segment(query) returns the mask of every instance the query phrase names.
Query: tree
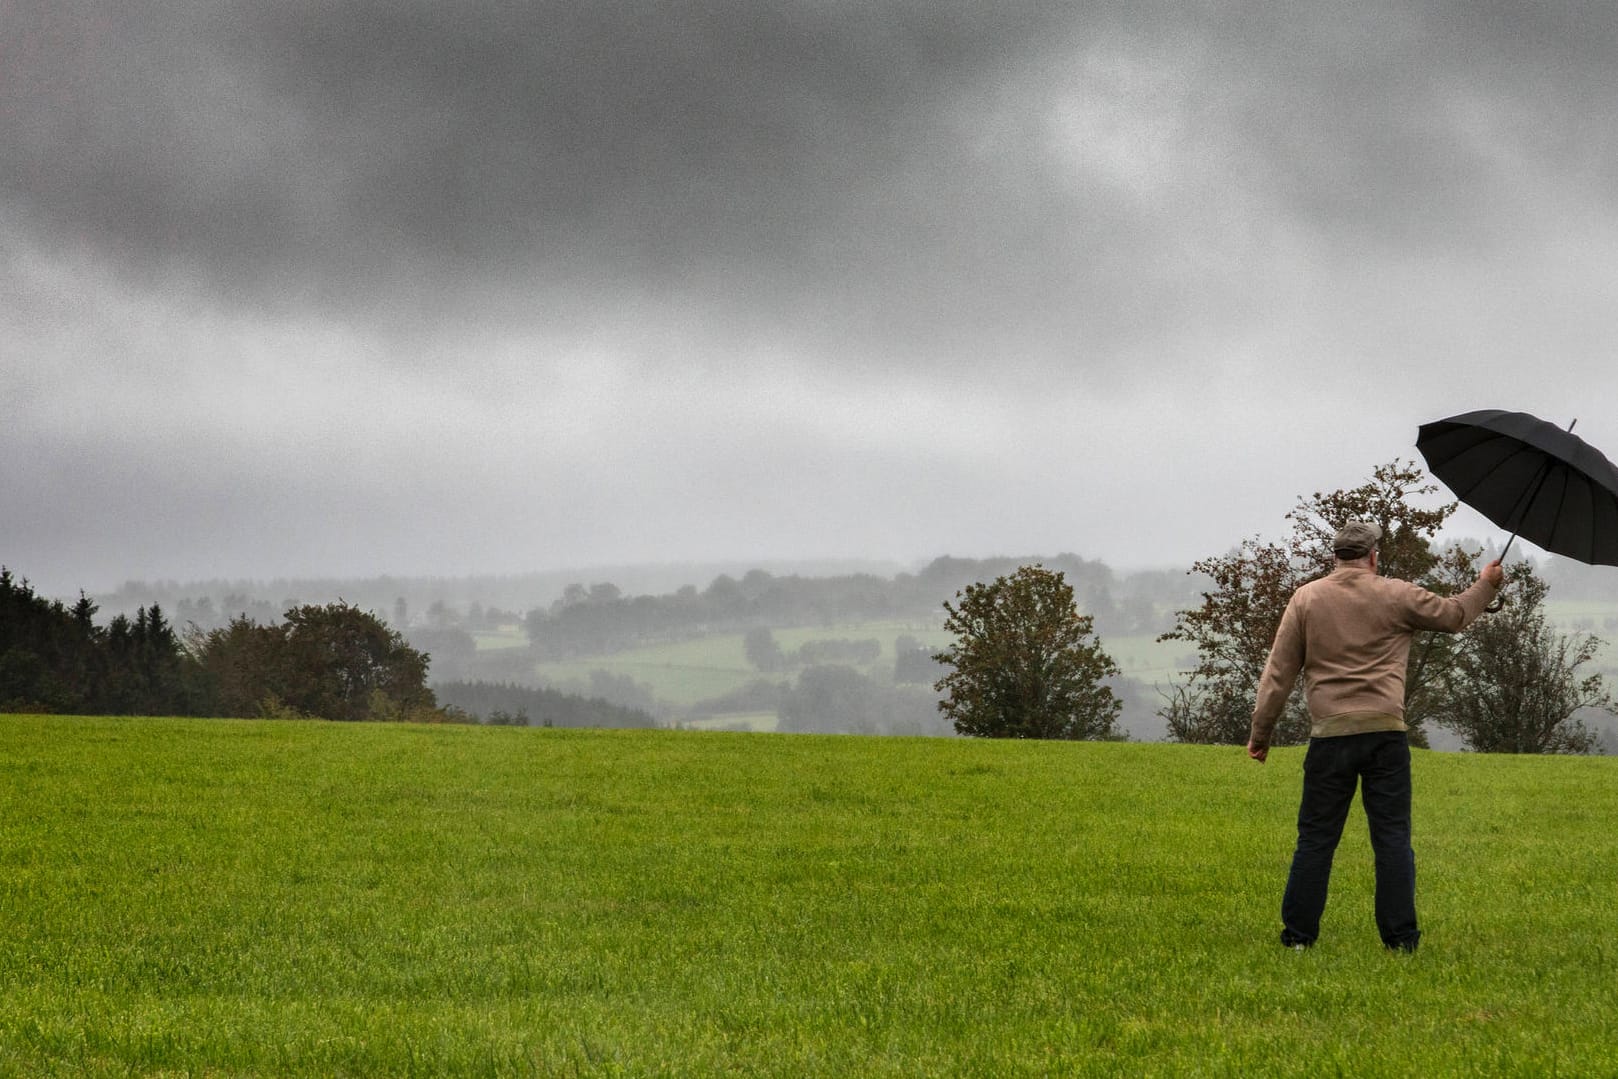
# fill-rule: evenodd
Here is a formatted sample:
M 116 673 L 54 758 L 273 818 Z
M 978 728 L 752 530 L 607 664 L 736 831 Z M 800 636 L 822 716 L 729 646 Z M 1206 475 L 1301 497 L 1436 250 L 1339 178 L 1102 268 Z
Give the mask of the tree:
M 786 659 L 771 630 L 767 627 L 757 626 L 748 630 L 744 638 L 744 648 L 747 659 L 757 670 L 767 673 L 782 670 L 786 665 Z
M 932 684 L 940 675 L 941 671 L 932 651 L 913 636 L 906 634 L 897 637 L 894 644 L 895 660 L 893 681 L 897 684 Z
M 70 611 L 60 603 L 37 595 L 27 580 L 15 578 L 8 569 L 0 565 L 0 711 L 89 711 L 100 692 L 101 638 L 90 620 L 96 608 L 81 595 L 81 602 Z
M 1187 682 L 1174 687 L 1166 704 L 1160 711 L 1174 740 L 1201 744 L 1246 744 L 1260 678 L 1288 599 L 1302 579 L 1287 547 L 1250 538 L 1231 554 L 1199 561 L 1191 569 L 1210 578 L 1213 587 L 1200 607 L 1179 612 L 1175 628 L 1159 637 L 1159 641 L 1178 640 L 1195 644 L 1199 659 Z M 1295 695 L 1276 725 L 1275 740 L 1278 744 L 1292 744 L 1308 738 L 1308 716 Z
M 109 669 L 104 710 L 112 713 L 158 715 L 169 713 L 187 714 L 191 712 L 184 655 L 177 636 L 157 603 L 140 608 L 133 623 L 120 616 L 113 620 L 106 639 Z
M 278 705 L 291 677 L 286 671 L 285 628 L 279 625 L 261 626 L 243 614 L 232 619 L 226 626 L 205 632 L 196 632 L 188 640 L 187 645 L 200 670 L 207 710 L 213 715 L 245 718 L 277 713 Z
M 803 671 L 796 683 L 784 696 L 778 711 L 778 730 L 782 732 L 811 732 L 876 734 L 886 709 L 882 689 L 853 668 L 842 665 L 813 666 Z
M 438 719 L 434 694 L 425 685 L 428 655 L 409 646 L 402 636 L 373 615 L 341 602 L 321 606 L 305 605 L 287 610 L 283 624 L 262 627 L 244 617 L 192 640 L 191 651 L 202 672 L 206 691 L 217 714 L 240 716 L 269 715 L 301 715 L 338 720 Z
M 1591 634 L 1562 635 L 1547 623 L 1543 605 L 1549 587 L 1528 562 L 1510 565 L 1502 611 L 1475 623 L 1458 640 L 1435 710 L 1435 721 L 1460 736 L 1467 749 L 1483 752 L 1516 753 L 1589 753 L 1597 747 L 1597 736 L 1577 718 L 1582 709 L 1597 708 L 1612 712 L 1614 703 L 1597 672 L 1581 676 L 1579 670 L 1596 657 L 1603 642 Z
M 410 647 L 399 634 L 374 615 L 342 602 L 321 605 L 304 605 L 285 612 L 286 672 L 290 677 L 281 699 L 304 714 L 339 720 L 406 717 L 412 712 L 433 710 L 437 702 L 425 683 L 429 656 Z
M 1118 737 L 1117 720 L 1122 704 L 1103 681 L 1120 673 L 1093 635 L 1093 618 L 1078 613 L 1071 588 L 1061 574 L 1035 564 L 987 584 L 977 583 L 956 594 L 956 603 L 945 601 L 945 628 L 956 636 L 955 642 L 934 658 L 953 669 L 934 685 L 944 697 L 937 706 L 961 734 L 988 737 L 1085 739 Z
M 1334 531 L 1350 519 L 1375 521 L 1385 533 L 1379 551 L 1379 573 L 1413 582 L 1445 596 L 1456 593 L 1475 577 L 1475 560 L 1458 546 L 1435 554 L 1431 541 L 1456 507 L 1454 503 L 1424 510 L 1415 501 L 1439 490 L 1415 464 L 1396 460 L 1376 468 L 1371 479 L 1357 487 L 1304 498 L 1286 516 L 1293 529 L 1286 543 L 1246 540 L 1232 553 L 1195 562 L 1191 572 L 1207 575 L 1213 587 L 1204 593 L 1201 606 L 1178 612 L 1175 627 L 1158 638 L 1194 644 L 1199 659 L 1187 682 L 1174 688 L 1160 711 L 1176 741 L 1245 745 L 1260 677 L 1287 601 L 1298 586 L 1331 570 L 1334 562 L 1331 546 Z M 1423 724 L 1430 714 L 1432 693 L 1454 649 L 1442 634 L 1421 633 L 1413 644 L 1406 680 L 1406 720 L 1413 744 L 1426 745 Z M 1296 744 L 1308 739 L 1310 723 L 1300 692 L 1294 694 L 1276 727 L 1276 744 Z
M 807 667 L 778 703 L 778 730 L 782 732 L 806 732 L 868 734 L 940 735 L 948 734 L 931 693 L 917 689 L 892 686 L 868 677 L 849 666 L 833 664 Z

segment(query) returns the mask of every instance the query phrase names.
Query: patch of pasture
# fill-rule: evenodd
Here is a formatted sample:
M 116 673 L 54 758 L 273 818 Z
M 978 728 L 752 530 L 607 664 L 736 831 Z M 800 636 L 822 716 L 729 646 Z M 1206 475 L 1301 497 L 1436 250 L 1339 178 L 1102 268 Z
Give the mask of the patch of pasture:
M 735 731 L 772 732 L 777 729 L 779 718 L 775 712 L 753 712 L 749 713 L 730 713 L 698 718 L 686 718 L 678 721 L 678 726 L 692 731 Z
M 534 669 L 540 677 L 557 684 L 588 683 L 592 671 L 603 670 L 650 686 L 655 697 L 681 708 L 735 691 L 757 679 L 791 677 L 791 672 L 760 673 L 747 658 L 743 633 L 725 633 L 639 647 L 604 655 L 538 663 Z M 863 673 L 891 679 L 894 661 L 894 641 L 906 633 L 931 646 L 949 639 L 942 629 L 927 629 L 908 622 L 886 621 L 773 630 L 778 646 L 789 653 L 810 641 L 833 639 L 861 640 L 874 638 L 882 648 L 876 661 L 858 667 Z
M 561 685 L 579 681 L 587 686 L 592 672 L 600 670 L 652 686 L 654 697 L 683 708 L 703 700 L 732 692 L 760 676 L 747 660 L 741 634 L 726 634 L 645 646 L 614 653 L 569 660 L 540 662 L 534 670 L 543 679 Z
M 478 651 L 498 650 L 516 648 L 526 648 L 529 644 L 528 638 L 519 626 L 512 625 L 496 630 L 486 630 L 474 631 L 471 635 Z
M 1139 635 L 1100 637 L 1101 646 L 1117 663 L 1123 675 L 1150 685 L 1155 683 L 1166 684 L 1173 679 L 1185 677 L 1185 665 L 1195 661 L 1195 650 L 1183 642 L 1159 642 L 1154 634 Z

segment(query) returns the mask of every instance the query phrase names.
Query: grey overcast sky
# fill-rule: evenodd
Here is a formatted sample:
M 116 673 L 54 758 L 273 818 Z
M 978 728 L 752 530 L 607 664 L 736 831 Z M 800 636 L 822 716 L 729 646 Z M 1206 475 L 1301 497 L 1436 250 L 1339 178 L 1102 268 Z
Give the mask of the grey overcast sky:
M 1121 567 L 1186 564 L 1254 534 L 1278 535 L 1296 495 L 1354 484 L 1412 447 L 1419 423 L 1479 407 L 1523 409 L 1564 423 L 1618 455 L 1618 4 L 1461 2 L 1044 3 L 1031 0 L 561 0 L 0 0 L 0 560 L 51 593 L 110 588 L 125 579 L 504 572 L 682 560 L 1076 553 Z

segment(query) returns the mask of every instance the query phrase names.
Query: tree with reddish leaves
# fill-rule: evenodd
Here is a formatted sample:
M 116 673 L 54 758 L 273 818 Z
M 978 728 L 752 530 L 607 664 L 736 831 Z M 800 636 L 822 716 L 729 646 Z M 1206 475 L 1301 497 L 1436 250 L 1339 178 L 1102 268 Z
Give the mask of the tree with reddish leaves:
M 1158 640 L 1187 642 L 1197 649 L 1197 663 L 1186 682 L 1174 687 L 1159 712 L 1176 741 L 1240 745 L 1247 743 L 1258 684 L 1285 607 L 1297 587 L 1333 569 L 1332 536 L 1348 520 L 1369 520 L 1381 526 L 1384 537 L 1379 548 L 1379 573 L 1412 581 L 1443 596 L 1459 592 L 1476 577 L 1475 557 L 1457 546 L 1435 554 L 1432 541 L 1457 506 L 1454 502 L 1427 509 L 1416 503 L 1439 490 L 1414 463 L 1396 460 L 1376 468 L 1370 480 L 1356 487 L 1302 498 L 1286 516 L 1292 533 L 1284 542 L 1243 541 L 1235 552 L 1195 562 L 1191 572 L 1206 575 L 1211 585 L 1200 606 L 1178 612 L 1175 627 Z M 1413 644 L 1406 680 L 1406 718 L 1412 745 L 1427 745 L 1423 725 L 1432 716 L 1433 694 L 1453 656 L 1456 642 L 1443 634 L 1420 633 Z M 1297 744 L 1307 740 L 1311 728 L 1300 685 L 1276 727 L 1275 744 Z

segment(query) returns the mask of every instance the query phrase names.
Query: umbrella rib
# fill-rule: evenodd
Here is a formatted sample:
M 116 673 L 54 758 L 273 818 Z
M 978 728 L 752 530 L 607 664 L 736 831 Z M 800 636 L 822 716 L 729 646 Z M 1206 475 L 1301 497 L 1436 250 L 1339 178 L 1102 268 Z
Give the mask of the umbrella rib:
M 1564 478 L 1560 495 L 1557 500 L 1556 510 L 1552 518 L 1551 542 L 1556 542 L 1557 534 L 1561 527 L 1562 515 L 1566 503 L 1568 490 L 1571 484 Z
M 1512 539 L 1521 531 L 1522 525 L 1550 474 L 1557 458 L 1546 450 L 1545 455 L 1526 504 L 1519 502 L 1520 513 L 1517 517 Z M 1567 485 L 1564 483 L 1555 514 L 1551 518 L 1551 536 L 1554 537 L 1562 508 L 1566 497 Z M 1577 422 L 1577 417 L 1566 428 L 1566 433 L 1571 434 Z M 1507 549 L 1512 545 L 1508 539 Z
M 1518 499 L 1507 519 L 1507 526 L 1513 529 L 1513 539 L 1520 530 L 1523 520 L 1549 474 L 1551 466 L 1550 458 L 1546 458 L 1542 462 L 1533 482 Z
M 1519 534 L 1528 510 L 1542 487 L 1551 470 L 1552 460 L 1547 456 L 1542 462 L 1538 473 L 1531 487 L 1518 500 L 1504 526 L 1512 529 L 1512 533 L 1498 559 L 1503 562 Z
M 1492 465 L 1487 472 L 1480 473 L 1464 490 L 1455 489 L 1455 493 L 1463 501 L 1467 501 L 1474 491 L 1486 483 L 1490 475 L 1503 469 L 1512 459 L 1525 456 L 1534 457 L 1539 452 L 1522 442 L 1502 436 L 1496 436 L 1496 441 L 1503 440 L 1510 442 L 1513 447 L 1512 452 L 1506 457 Z M 1468 454 L 1489 443 L 1481 442 L 1467 449 Z

